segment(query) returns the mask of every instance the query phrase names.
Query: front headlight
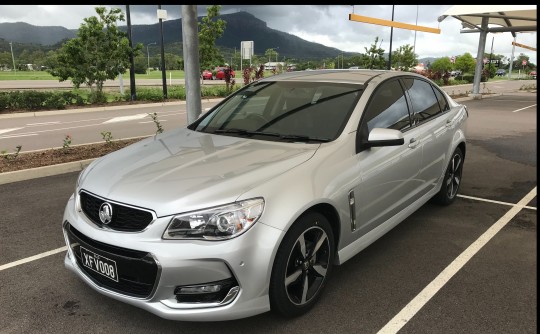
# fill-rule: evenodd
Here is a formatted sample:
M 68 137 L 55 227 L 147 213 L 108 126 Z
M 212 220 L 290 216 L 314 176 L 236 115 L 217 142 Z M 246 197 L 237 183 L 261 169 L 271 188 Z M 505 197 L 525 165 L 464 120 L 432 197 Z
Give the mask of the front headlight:
M 238 202 L 231 204 L 199 211 L 182 214 L 173 217 L 163 235 L 163 239 L 191 239 L 220 240 L 229 239 L 242 234 L 255 224 L 263 212 L 264 202 L 263 198 L 256 198 Z

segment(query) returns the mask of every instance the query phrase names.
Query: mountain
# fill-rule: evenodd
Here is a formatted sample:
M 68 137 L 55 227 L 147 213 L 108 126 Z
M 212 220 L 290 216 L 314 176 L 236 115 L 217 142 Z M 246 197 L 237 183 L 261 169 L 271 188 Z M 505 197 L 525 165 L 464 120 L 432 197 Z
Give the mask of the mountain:
M 28 44 L 53 45 L 64 39 L 76 37 L 76 32 L 60 26 L 36 26 L 23 22 L 17 22 L 15 23 L 0 23 L 0 38 L 9 41 Z
M 267 49 L 274 48 L 281 57 L 304 59 L 315 59 L 332 58 L 342 54 L 348 57 L 356 53 L 343 52 L 335 48 L 325 46 L 321 44 L 307 41 L 288 33 L 269 28 L 265 22 L 246 12 L 228 13 L 219 17 L 227 22 L 223 36 L 216 41 L 217 46 L 232 50 L 236 48 L 239 52 L 241 41 L 254 41 L 255 54 L 263 56 Z M 70 30 L 62 27 L 39 27 L 24 23 L 0 23 L 0 38 L 19 43 L 38 43 L 44 45 L 49 45 L 57 43 L 66 38 L 72 38 L 76 36 L 77 29 Z M 132 25 L 132 37 L 134 43 L 141 43 L 145 45 L 152 43 L 159 45 L 160 37 L 160 30 L 159 23 L 148 25 Z M 177 43 L 182 41 L 182 26 L 181 19 L 163 21 L 163 35 L 165 44 Z M 120 30 L 127 31 L 127 26 L 120 26 Z

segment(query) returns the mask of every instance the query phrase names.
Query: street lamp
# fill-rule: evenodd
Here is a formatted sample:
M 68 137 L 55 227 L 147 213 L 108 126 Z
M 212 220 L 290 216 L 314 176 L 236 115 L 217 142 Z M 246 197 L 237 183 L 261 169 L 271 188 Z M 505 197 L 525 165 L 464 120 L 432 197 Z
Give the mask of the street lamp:
M 16 74 L 16 69 L 15 64 L 14 55 L 13 51 L 12 42 L 8 43 L 10 44 L 12 59 L 13 63 L 13 68 Z
M 148 75 L 148 68 L 150 68 L 149 59 L 149 50 L 148 46 L 151 45 L 155 45 L 158 43 L 154 42 L 152 43 L 147 44 L 146 49 L 147 47 L 147 60 L 148 58 L 147 67 L 147 71 L 146 71 Z

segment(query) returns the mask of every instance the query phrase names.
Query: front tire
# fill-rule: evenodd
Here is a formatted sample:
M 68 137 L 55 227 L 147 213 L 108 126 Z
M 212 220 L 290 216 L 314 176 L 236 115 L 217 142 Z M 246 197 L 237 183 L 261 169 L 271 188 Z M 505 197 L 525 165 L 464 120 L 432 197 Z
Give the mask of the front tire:
M 461 183 L 464 158 L 463 154 L 460 148 L 456 148 L 456 149 L 452 155 L 448 166 L 444 176 L 443 183 L 439 192 L 434 198 L 436 203 L 443 205 L 448 205 L 452 203 L 455 199 L 459 190 Z
M 334 236 L 329 222 L 321 213 L 311 212 L 300 217 L 286 234 L 277 252 L 272 271 L 269 290 L 271 310 L 286 316 L 296 316 L 306 313 L 316 302 L 322 293 L 332 269 L 334 254 Z

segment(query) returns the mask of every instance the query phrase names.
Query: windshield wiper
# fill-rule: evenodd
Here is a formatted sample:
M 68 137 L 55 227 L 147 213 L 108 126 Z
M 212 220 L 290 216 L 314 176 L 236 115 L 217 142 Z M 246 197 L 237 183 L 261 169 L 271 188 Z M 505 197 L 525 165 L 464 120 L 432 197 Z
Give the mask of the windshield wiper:
M 298 141 L 307 142 L 328 142 L 331 140 L 328 138 L 323 138 L 313 137 L 302 135 L 280 135 L 280 138 L 286 140 Z
M 253 131 L 235 128 L 229 129 L 218 129 L 214 131 L 214 133 L 227 134 L 234 134 L 242 136 L 254 136 L 258 135 L 263 136 L 269 136 L 278 138 L 287 141 L 298 141 L 307 142 L 311 141 L 318 142 L 328 142 L 331 140 L 327 138 L 321 138 L 311 137 L 303 135 L 285 135 L 271 132 Z
M 231 128 L 229 129 L 218 129 L 214 131 L 214 133 L 227 134 L 235 134 L 243 136 L 263 135 L 275 137 L 279 137 L 280 135 L 281 134 L 266 132 L 256 131 L 252 131 L 241 129 L 235 128 Z

